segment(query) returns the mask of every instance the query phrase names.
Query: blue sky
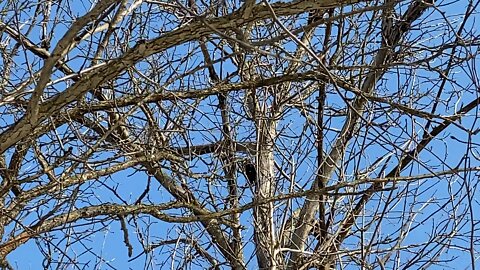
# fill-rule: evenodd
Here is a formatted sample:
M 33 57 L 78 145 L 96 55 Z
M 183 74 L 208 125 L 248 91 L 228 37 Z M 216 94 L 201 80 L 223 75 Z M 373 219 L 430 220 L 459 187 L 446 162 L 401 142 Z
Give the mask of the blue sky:
M 417 197 L 402 196 L 387 207 L 384 222 L 378 234 L 380 238 L 392 237 L 406 230 L 413 229 L 403 243 L 409 244 L 435 236 L 437 227 L 463 233 L 473 231 L 473 238 L 478 238 L 475 214 L 478 204 L 474 197 L 478 176 L 474 173 L 459 173 L 458 175 L 424 179 L 406 184 L 400 182 L 391 196 L 417 193 Z M 78 256 L 81 263 L 74 268 L 87 269 L 126 269 L 157 268 L 172 255 L 167 248 L 154 250 L 154 257 L 143 255 L 130 263 L 118 220 L 106 220 L 91 226 L 89 219 L 77 222 L 78 227 L 61 229 L 43 238 L 42 244 L 32 240 L 18 248 L 7 257 L 17 269 L 38 269 L 42 267 L 43 256 L 38 247 L 50 243 L 59 259 L 64 252 L 74 262 Z M 384 115 L 375 110 L 386 104 L 369 105 L 365 118 L 385 125 L 361 127 L 360 135 L 354 139 L 344 159 L 351 161 L 331 177 L 331 183 L 353 179 L 354 174 L 372 165 L 375 160 L 393 153 L 391 162 L 386 165 L 385 173 L 393 168 L 403 149 L 410 149 L 422 136 L 426 120 L 392 111 Z M 446 54 L 429 62 L 429 66 L 400 67 L 390 70 L 377 85 L 377 94 L 384 97 L 394 96 L 394 101 L 409 106 L 412 101 L 408 95 L 425 95 L 417 109 L 430 112 L 433 99 L 442 79 L 432 70 L 445 68 L 450 55 Z M 74 205 L 80 207 L 107 201 L 122 203 L 117 194 L 130 204 L 134 203 L 150 182 L 150 191 L 144 201 L 158 203 L 170 201 L 172 197 L 144 172 L 129 169 L 81 186 L 81 193 L 88 201 L 77 200 Z M 469 140 L 473 143 L 480 141 L 479 134 L 470 134 L 452 124 L 418 156 L 425 164 L 417 163 L 403 171 L 402 176 L 430 173 L 426 167 L 436 171 L 448 170 L 458 165 L 469 167 L 480 166 L 478 150 L 461 142 Z M 284 131 L 277 141 L 279 145 L 291 150 L 287 158 L 278 152 L 275 159 L 300 184 L 308 187 L 314 177 L 316 152 L 305 152 L 314 146 L 312 129 L 305 127 L 305 120 L 298 109 L 290 109 L 279 124 L 278 130 Z M 465 6 L 460 0 L 455 3 L 439 2 L 435 5 L 447 16 L 452 15 L 450 31 L 438 10 L 431 9 L 421 18 L 429 18 L 415 25 L 408 38 L 419 51 L 410 58 L 420 60 L 429 56 L 428 47 L 436 48 L 442 42 L 452 42 L 450 33 L 457 29 Z M 182 232 L 183 227 L 193 231 L 201 242 L 208 243 L 210 239 L 202 233 L 200 224 L 187 224 L 174 228 L 169 224 L 142 215 L 133 221 L 128 217 L 130 242 L 133 246 L 133 257 L 137 256 L 142 249 L 136 238 L 149 243 L 190 236 Z M 456 66 L 449 74 L 456 81 L 447 83 L 441 98 L 447 101 L 441 103 L 434 114 L 451 115 L 459 108 L 479 95 L 475 79 L 467 77 L 468 70 Z M 203 100 L 192 115 L 191 129 L 186 135 L 192 142 L 200 144 L 218 141 L 221 135 L 219 110 L 215 110 L 216 97 Z M 225 194 L 226 190 L 220 163 L 214 154 L 190 161 L 192 172 L 218 174 L 211 186 L 216 192 Z M 455 268 L 462 269 L 470 265 L 469 254 L 460 248 L 468 248 L 468 238 L 458 238 L 453 241 L 442 258 L 455 258 Z M 160 30 L 165 31 L 176 27 L 176 22 L 167 21 L 174 15 L 147 21 L 142 16 L 138 17 L 139 23 L 150 23 L 152 32 L 136 33 L 128 44 L 132 47 L 137 38 L 156 38 Z M 388 199 L 389 192 L 373 197 L 365 209 L 366 219 L 358 221 L 358 228 L 365 225 L 364 240 L 368 241 L 376 229 L 374 220 L 371 226 L 365 226 L 371 219 L 370 215 Z M 239 103 L 232 106 L 231 121 L 238 124 L 237 139 L 246 141 L 252 138 L 253 126 L 252 122 L 240 122 L 244 107 Z M 23 80 L 29 73 L 24 64 L 28 61 L 34 70 L 43 65 L 30 53 L 14 56 L 18 67 L 13 73 L 13 83 Z M 252 254 L 252 223 L 251 210 L 241 215 L 246 245 L 245 260 Z M 326 124 L 325 145 L 327 151 L 344 121 L 344 117 L 331 117 Z M 204 83 L 202 76 L 197 74 L 174 82 L 168 86 L 168 90 L 200 87 L 191 82 Z M 90 61 L 79 56 L 89 49 L 85 42 L 70 54 L 69 65 L 78 69 Z M 178 57 L 199 44 L 193 42 L 172 49 L 157 57 L 159 62 Z M 204 62 L 199 52 L 194 57 L 172 64 L 170 71 L 191 69 Z M 473 110 L 460 123 L 468 130 L 478 130 L 477 111 Z M 331 87 L 326 105 L 341 109 L 345 107 L 344 102 Z M 197 179 L 182 179 L 205 192 L 211 179 L 204 176 Z M 76 6 L 71 9 L 76 13 L 67 18 L 68 12 L 61 12 L 62 19 L 70 20 L 85 13 L 89 7 Z M 227 61 L 216 65 L 216 70 L 225 77 L 233 65 Z M 60 38 L 68 27 L 69 23 L 57 25 L 52 44 Z M 400 231 L 399 226 L 408 211 L 416 220 Z M 346 240 L 345 247 L 358 248 L 360 233 Z M 398 266 L 421 250 L 404 250 Z M 29 22 L 33 9 L 27 10 L 16 18 L 21 22 Z M 55 203 L 38 200 L 33 205 L 45 204 L 40 209 L 46 213 Z M 67 85 L 60 83 L 48 89 L 53 94 L 64 90 Z M 247 187 L 240 203 L 251 202 L 251 192 Z M 156 74 L 152 71 L 150 76 L 163 82 L 170 74 Z M 290 180 L 278 174 L 279 186 L 287 187 Z M 379 36 L 371 40 L 370 51 L 375 51 L 380 40 Z M 35 221 L 35 215 L 30 215 L 21 220 L 24 225 Z M 12 121 L 12 116 L 2 112 L 3 125 Z M 174 143 L 184 147 L 186 139 L 178 135 Z M 94 156 L 93 160 L 114 156 L 113 152 Z M 84 243 L 75 243 L 76 236 L 88 235 Z M 476 13 L 464 28 L 470 30 L 476 19 Z M 369 177 L 382 177 L 380 166 Z M 62 200 L 67 200 L 77 192 L 72 188 Z M 474 58 L 468 62 L 473 70 L 478 64 L 478 60 Z M 292 42 L 284 44 L 286 50 L 293 51 L 295 46 Z M 343 206 L 353 202 L 347 195 L 341 201 Z M 57 130 L 71 132 L 72 127 L 65 125 Z M 39 42 L 38 35 L 32 34 L 28 37 L 34 42 Z M 188 249 L 178 249 L 176 256 L 181 257 Z M 137 68 L 144 70 L 149 67 L 144 63 L 138 63 Z M 125 73 L 116 83 L 120 85 L 128 77 Z M 243 175 L 239 173 L 239 184 L 246 185 Z M 240 100 L 241 95 L 231 94 L 231 100 Z M 254 269 L 257 262 L 253 259 L 247 267 Z M 432 252 L 446 246 L 442 244 L 432 248 Z M 150 11 L 146 4 L 142 11 L 151 15 Z M 453 266 L 447 264 L 433 269 L 443 269 Z M 141 230 L 136 231 L 133 226 L 136 221 Z M 163 106 L 170 108 L 171 102 L 164 102 Z M 372 262 L 376 259 L 372 254 L 367 260 Z M 308 100 L 315 105 L 315 95 Z M 352 33 L 351 39 L 362 39 Z M 407 5 L 400 5 L 398 9 L 405 10 Z M 355 51 L 353 44 L 346 52 Z M 163 119 L 159 125 L 164 125 L 168 121 Z M 264 57 L 264 61 L 274 61 L 268 57 Z M 98 261 L 98 254 L 106 261 Z M 44 151 L 55 151 L 45 146 Z M 452 203 L 443 203 L 452 197 Z M 344 93 L 348 97 L 352 98 L 352 93 Z M 49 139 L 54 138 L 54 134 L 48 134 Z M 59 71 L 54 77 L 63 76 Z M 294 200 L 294 205 L 303 201 Z M 113 55 L 122 53 L 118 49 Z M 397 95 L 401 88 L 403 95 Z M 60 155 L 62 149 L 55 149 Z M 125 22 L 121 27 L 129 27 Z M 317 34 L 322 35 L 322 27 Z M 180 214 L 178 210 L 170 214 Z M 173 265 L 180 266 L 176 260 Z M 421 33 L 423 38 L 416 39 Z M 338 220 L 343 216 L 338 213 Z M 478 250 L 478 243 L 473 248 Z M 394 142 L 396 147 L 388 144 Z M 24 171 L 31 169 L 25 166 Z

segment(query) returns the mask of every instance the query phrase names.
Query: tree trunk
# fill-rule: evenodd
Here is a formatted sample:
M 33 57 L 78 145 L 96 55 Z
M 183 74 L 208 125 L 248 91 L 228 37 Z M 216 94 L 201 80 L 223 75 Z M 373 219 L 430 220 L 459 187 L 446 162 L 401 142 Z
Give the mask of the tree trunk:
M 257 162 L 257 184 L 255 194 L 255 201 L 259 201 L 273 196 L 275 184 L 273 151 L 274 149 L 274 142 L 276 134 L 276 122 L 268 120 L 260 120 L 257 132 L 258 141 Z M 257 246 L 256 252 L 259 269 L 276 269 L 278 265 L 277 259 L 279 252 L 274 231 L 273 202 L 257 205 L 254 209 L 254 235 Z

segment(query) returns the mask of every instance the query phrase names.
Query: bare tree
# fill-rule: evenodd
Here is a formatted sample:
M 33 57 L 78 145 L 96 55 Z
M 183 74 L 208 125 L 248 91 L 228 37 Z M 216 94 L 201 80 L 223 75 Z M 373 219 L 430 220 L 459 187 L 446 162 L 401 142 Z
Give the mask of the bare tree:
M 148 269 L 418 269 L 434 267 L 475 268 L 480 248 L 477 190 L 480 165 L 478 54 L 480 39 L 476 26 L 479 1 L 386 0 L 382 1 L 333 0 L 259 1 L 172 1 L 143 0 L 45 1 L 3 1 L 0 5 L 0 118 L 0 266 L 5 269 L 21 269 L 25 262 L 37 269 L 143 268 Z

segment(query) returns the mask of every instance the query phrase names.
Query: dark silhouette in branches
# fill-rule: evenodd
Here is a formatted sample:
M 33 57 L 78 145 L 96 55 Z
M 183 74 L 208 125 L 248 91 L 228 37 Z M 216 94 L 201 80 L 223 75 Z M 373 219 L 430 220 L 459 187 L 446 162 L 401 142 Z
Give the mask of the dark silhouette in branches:
M 245 175 L 248 181 L 251 186 L 255 186 L 256 182 L 256 173 L 257 175 L 256 169 L 254 164 L 250 162 L 246 162 L 248 163 L 245 163 L 244 168 Z

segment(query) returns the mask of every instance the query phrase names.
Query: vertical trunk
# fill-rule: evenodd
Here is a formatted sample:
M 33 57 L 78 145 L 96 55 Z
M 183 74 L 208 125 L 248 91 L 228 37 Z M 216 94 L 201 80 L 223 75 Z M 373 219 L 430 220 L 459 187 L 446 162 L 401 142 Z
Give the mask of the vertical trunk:
M 272 197 L 274 194 L 275 181 L 274 174 L 274 161 L 273 152 L 276 133 L 276 122 L 268 120 L 259 120 L 258 124 L 257 139 L 258 137 L 257 166 L 257 185 L 255 193 L 255 201 L 260 201 L 266 198 Z M 277 247 L 274 226 L 273 207 L 273 203 L 269 203 L 259 205 L 254 208 L 254 236 L 257 249 L 256 252 L 259 269 L 276 269 L 278 264 L 277 259 L 279 252 Z

